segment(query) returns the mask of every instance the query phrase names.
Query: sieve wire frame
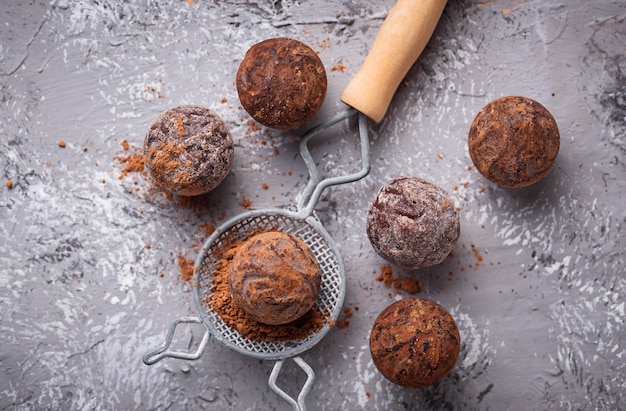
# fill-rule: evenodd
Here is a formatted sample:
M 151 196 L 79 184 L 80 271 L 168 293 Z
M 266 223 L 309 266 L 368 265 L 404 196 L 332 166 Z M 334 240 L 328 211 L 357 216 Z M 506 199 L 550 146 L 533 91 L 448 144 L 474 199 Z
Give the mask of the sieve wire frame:
M 345 268 L 337 245 L 316 216 L 312 214 L 306 216 L 286 209 L 251 210 L 232 218 L 218 227 L 204 243 L 194 265 L 193 291 L 195 303 L 201 320 L 213 337 L 232 350 L 251 357 L 268 360 L 281 360 L 293 357 L 310 349 L 320 341 L 331 329 L 329 322 L 336 321 L 343 308 L 346 292 Z M 249 235 L 272 230 L 279 230 L 296 236 L 306 243 L 318 260 L 322 273 L 322 279 L 319 293 L 316 302 L 316 308 L 325 316 L 326 321 L 322 328 L 302 340 L 261 341 L 247 338 L 225 323 L 219 315 L 208 304 L 213 295 L 213 274 L 219 261 L 219 253 L 228 249 L 233 242 L 245 240 Z

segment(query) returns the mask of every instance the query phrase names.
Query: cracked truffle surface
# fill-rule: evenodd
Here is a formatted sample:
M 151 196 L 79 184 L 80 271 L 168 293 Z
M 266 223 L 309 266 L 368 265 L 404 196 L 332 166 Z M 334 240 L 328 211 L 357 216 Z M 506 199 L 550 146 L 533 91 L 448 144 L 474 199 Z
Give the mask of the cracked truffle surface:
M 414 388 L 426 387 L 445 378 L 454 367 L 460 351 L 460 335 L 455 321 L 445 308 L 431 300 L 419 298 L 400 300 L 390 305 L 381 312 L 375 321 L 370 334 L 370 351 L 374 363 L 383 376 L 395 384 L 405 387 Z
M 366 221 L 366 229 L 371 245 L 378 254 L 390 262 L 402 268 L 416 269 L 439 264 L 447 257 L 454 247 L 460 235 L 460 223 L 458 213 L 452 200 L 444 189 L 431 182 L 417 177 L 403 176 L 394 179 L 383 185 L 369 206 Z
M 560 136 L 556 121 L 552 115 L 543 105 L 527 97 L 508 96 L 494 100 L 481 109 L 473 121 L 469 131 L 468 144 L 469 152 L 473 163 L 481 174 L 495 184 L 509 188 L 524 187 L 535 183 L 544 178 L 552 168 L 556 161 L 560 145 Z
M 258 122 L 271 128 L 284 129 L 296 127 L 305 123 L 321 108 L 326 95 L 327 79 L 324 66 L 317 54 L 307 45 L 297 40 L 286 38 L 272 38 L 253 45 L 247 52 L 239 67 L 236 77 L 236 85 L 242 106 Z
M 316 257 L 307 245 L 297 237 L 283 232 L 273 231 L 257 234 L 244 242 L 237 248 L 230 267 L 229 286 L 233 300 L 250 318 L 265 324 L 276 325 L 289 323 L 301 317 L 314 307 L 320 289 L 322 273 Z
M 169 109 L 158 116 L 150 126 L 144 139 L 144 154 L 146 166 L 157 184 L 167 191 L 184 196 L 195 196 L 209 192 L 222 182 L 230 170 L 234 155 L 233 141 L 229 130 L 220 117 L 210 109 L 196 105 L 181 105 Z

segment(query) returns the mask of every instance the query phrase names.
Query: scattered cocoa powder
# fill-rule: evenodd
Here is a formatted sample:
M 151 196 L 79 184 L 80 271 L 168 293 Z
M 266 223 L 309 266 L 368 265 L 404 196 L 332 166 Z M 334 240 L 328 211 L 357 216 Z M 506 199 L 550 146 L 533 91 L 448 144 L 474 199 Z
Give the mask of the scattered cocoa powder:
M 256 132 L 258 132 L 262 130 L 262 128 L 258 123 L 253 120 L 248 120 L 246 124 L 247 126 L 246 136 L 249 136 Z
M 381 266 L 381 271 L 377 277 L 376 278 L 377 281 L 383 281 L 385 286 L 389 288 L 392 287 L 394 280 L 392 268 L 389 264 L 385 264 Z
M 194 259 L 187 259 L 184 255 L 180 254 L 177 257 L 177 262 L 179 267 L 181 271 L 183 281 L 187 282 L 191 280 L 193 276 L 194 272 Z
M 231 297 L 229 283 L 229 268 L 237 248 L 242 242 L 235 242 L 220 256 L 220 260 L 213 275 L 213 297 L 202 302 L 213 308 L 227 325 L 249 339 L 260 341 L 283 341 L 302 340 L 321 329 L 327 320 L 328 313 L 322 313 L 317 306 L 312 309 L 306 314 L 293 322 L 282 325 L 269 325 L 261 323 L 250 318 L 236 305 Z
M 343 73 L 345 69 L 345 66 L 342 61 L 339 61 L 337 64 L 331 67 L 331 71 L 337 71 Z
M 348 307 L 345 307 L 343 313 L 343 318 L 338 319 L 334 324 L 337 328 L 342 329 L 343 329 L 349 326 L 353 314 L 352 310 Z
M 381 272 L 376 278 L 377 281 L 382 281 L 387 288 L 391 288 L 395 289 L 398 294 L 402 291 L 406 292 L 410 294 L 415 294 L 421 291 L 421 285 L 416 279 L 407 277 L 404 278 L 400 277 L 394 277 L 393 272 L 391 265 L 387 264 L 383 264 L 381 267 Z
M 203 231 L 205 237 L 209 237 L 215 230 L 215 225 L 211 223 L 200 223 L 199 226 Z
M 142 154 L 138 153 L 132 153 L 127 156 L 120 156 L 114 157 L 123 167 L 118 178 L 122 179 L 132 172 L 135 173 L 145 173 L 144 168 L 145 162 L 145 158 Z
M 475 244 L 472 243 L 470 246 L 471 246 L 471 251 L 475 258 L 475 262 L 474 267 L 477 268 L 480 266 L 483 260 L 483 256 L 481 255 L 479 250 L 476 248 Z
M 322 49 L 329 49 L 333 46 L 332 45 L 330 38 L 325 38 L 320 42 L 318 42 L 317 46 Z M 337 18 L 339 18 L 339 16 L 337 13 Z

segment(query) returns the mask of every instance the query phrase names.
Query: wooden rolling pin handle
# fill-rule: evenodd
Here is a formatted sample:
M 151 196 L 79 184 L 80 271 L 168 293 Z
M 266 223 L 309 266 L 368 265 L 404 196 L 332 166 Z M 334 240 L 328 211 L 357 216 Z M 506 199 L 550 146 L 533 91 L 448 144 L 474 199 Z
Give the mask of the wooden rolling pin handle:
M 343 92 L 341 98 L 343 102 L 355 108 L 376 122 L 382 120 L 394 95 L 396 90 L 403 78 L 422 52 L 432 35 L 444 9 L 447 0 L 399 0 L 390 11 L 383 23 L 365 60 L 359 71 Z

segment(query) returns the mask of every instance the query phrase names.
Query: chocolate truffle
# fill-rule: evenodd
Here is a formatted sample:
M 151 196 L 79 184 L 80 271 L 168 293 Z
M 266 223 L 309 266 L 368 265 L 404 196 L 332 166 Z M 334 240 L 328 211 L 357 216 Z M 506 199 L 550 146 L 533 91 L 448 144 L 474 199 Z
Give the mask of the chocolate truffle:
M 149 127 L 144 140 L 144 153 L 146 166 L 157 184 L 167 191 L 184 196 L 194 196 L 206 193 L 218 186 L 227 175 L 231 167 L 234 153 L 233 142 L 230 131 L 218 115 L 209 109 L 198 105 L 181 105 L 169 109 L 159 115 Z
M 322 272 L 315 256 L 303 241 L 292 235 L 277 230 L 254 235 L 239 246 L 236 251 L 230 266 L 229 285 L 233 300 L 250 318 L 265 324 L 276 325 L 289 323 L 301 317 L 313 308 L 320 289 Z
M 412 298 L 397 301 L 383 310 L 375 320 L 370 336 L 370 351 L 374 363 L 383 376 L 395 384 L 411 388 L 423 388 L 441 380 L 448 375 L 456 363 L 460 350 L 460 337 L 458 329 L 452 316 L 440 305 L 428 299 Z
M 274 38 L 257 43 L 249 49 L 239 67 L 236 77 L 236 85 L 242 106 L 256 121 L 271 128 L 284 129 L 296 127 L 305 123 L 320 109 L 325 98 L 327 86 L 327 79 L 324 65 L 314 51 L 302 42 L 287 38 Z
M 402 268 L 416 269 L 438 264 L 444 260 L 453 249 L 460 235 L 460 225 L 458 213 L 451 198 L 443 189 L 431 182 L 417 177 L 403 176 L 391 180 L 383 186 L 369 206 L 366 222 L 366 229 L 371 245 L 378 254 L 390 262 Z
M 524 187 L 535 183 L 547 175 L 555 163 L 560 145 L 560 135 L 555 119 L 543 105 L 529 98 L 516 96 L 508 96 L 494 100 L 481 109 L 475 118 L 470 128 L 468 142 L 469 153 L 473 163 L 482 175 L 497 185 L 510 188 Z

